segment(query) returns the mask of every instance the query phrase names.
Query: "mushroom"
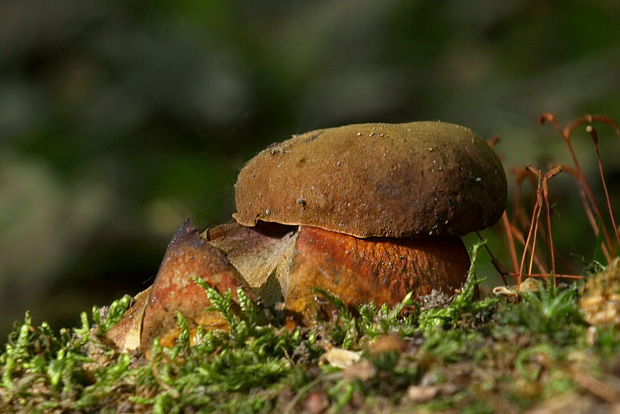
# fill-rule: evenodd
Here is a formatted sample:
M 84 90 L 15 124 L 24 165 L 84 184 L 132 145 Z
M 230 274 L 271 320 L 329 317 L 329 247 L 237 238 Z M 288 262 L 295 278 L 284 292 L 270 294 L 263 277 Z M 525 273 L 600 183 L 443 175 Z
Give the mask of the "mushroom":
M 261 223 L 276 223 L 295 227 L 295 239 L 285 266 L 277 274 L 286 309 L 306 320 L 310 317 L 311 287 L 318 286 L 341 297 L 348 305 L 369 302 L 396 304 L 411 290 L 415 296 L 429 295 L 434 289 L 450 296 L 465 282 L 470 260 L 459 236 L 488 227 L 498 221 L 506 206 L 507 190 L 504 169 L 492 148 L 468 128 L 444 122 L 414 122 L 401 124 L 360 124 L 308 132 L 267 148 L 247 163 L 240 173 L 235 188 L 236 213 L 232 217 L 242 226 L 260 231 Z M 244 275 L 250 284 L 259 287 L 253 278 Z M 229 252 L 229 258 L 234 265 L 236 260 Z
M 338 296 L 348 305 L 367 303 L 395 305 L 411 292 L 418 298 L 436 291 L 452 297 L 466 280 L 470 259 L 460 236 L 488 227 L 498 221 L 505 208 L 507 195 L 505 174 L 502 165 L 490 146 L 468 128 L 443 122 L 414 122 L 401 124 L 359 124 L 309 132 L 271 146 L 249 161 L 240 173 L 235 188 L 235 221 L 208 229 L 201 234 L 185 222 L 171 243 L 151 291 L 128 310 L 121 324 L 133 326 L 134 333 L 129 341 L 122 327 L 107 335 L 121 347 L 148 349 L 155 336 L 168 336 L 171 329 L 171 310 L 179 309 L 188 314 L 193 325 L 221 326 L 221 320 L 203 315 L 209 299 L 189 287 L 189 275 L 198 276 L 221 291 L 231 287 L 239 287 L 268 305 L 280 305 L 293 324 L 312 324 L 318 309 L 316 287 Z

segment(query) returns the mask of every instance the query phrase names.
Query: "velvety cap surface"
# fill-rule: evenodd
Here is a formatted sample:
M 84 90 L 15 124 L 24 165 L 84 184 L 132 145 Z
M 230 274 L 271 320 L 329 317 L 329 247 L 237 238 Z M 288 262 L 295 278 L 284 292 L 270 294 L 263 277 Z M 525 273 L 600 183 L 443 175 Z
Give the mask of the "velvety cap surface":
M 395 237 L 449 235 L 457 236 L 488 227 L 498 221 L 506 206 L 507 192 L 506 178 L 502 165 L 491 147 L 467 127 L 441 122 L 414 122 L 401 124 L 359 124 L 308 132 L 267 148 L 247 163 L 240 173 L 235 188 L 236 213 L 232 216 L 243 226 L 254 226 L 259 220 L 284 224 L 312 226 L 359 237 Z

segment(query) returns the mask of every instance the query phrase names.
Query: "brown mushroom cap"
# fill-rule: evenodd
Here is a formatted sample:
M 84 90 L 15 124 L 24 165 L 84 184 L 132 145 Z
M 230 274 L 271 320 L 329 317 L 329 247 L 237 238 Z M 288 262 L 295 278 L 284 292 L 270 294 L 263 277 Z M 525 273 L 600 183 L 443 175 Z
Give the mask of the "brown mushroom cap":
M 459 236 L 488 227 L 498 221 L 506 206 L 507 188 L 504 170 L 492 148 L 467 127 L 441 122 L 414 122 L 401 124 L 359 124 L 308 132 L 263 150 L 241 170 L 235 188 L 236 213 L 232 216 L 243 226 L 254 226 L 259 220 L 284 224 L 312 226 L 359 237 Z

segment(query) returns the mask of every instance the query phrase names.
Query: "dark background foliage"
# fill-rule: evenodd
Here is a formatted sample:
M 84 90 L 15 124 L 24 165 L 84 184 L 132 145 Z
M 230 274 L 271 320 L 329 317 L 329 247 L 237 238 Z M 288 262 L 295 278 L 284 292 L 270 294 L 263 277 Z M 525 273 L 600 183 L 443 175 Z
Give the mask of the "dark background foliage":
M 233 183 L 244 162 L 266 145 L 312 129 L 350 123 L 380 121 L 392 122 L 435 119 L 465 124 L 487 139 L 497 132 L 503 139 L 497 147 L 507 166 L 533 164 L 544 167 L 549 160 L 566 160 L 569 156 L 550 127 L 538 127 L 535 119 L 542 110 L 552 111 L 563 122 L 587 113 L 603 113 L 620 121 L 620 6 L 614 1 L 408 1 L 401 0 L 281 1 L 185 0 L 176 1 L 4 0 L 0 7 L 0 334 L 30 308 L 36 320 L 51 320 L 55 326 L 75 324 L 79 311 L 143 289 L 153 280 L 166 245 L 178 225 L 189 215 L 200 228 L 227 221 L 233 211 Z M 567 252 L 588 261 L 587 222 L 560 217 L 557 225 L 567 241 Z M 618 141 L 603 140 L 612 183 L 618 178 Z M 575 143 L 589 173 L 597 176 L 586 135 Z M 558 180 L 559 194 L 575 192 L 568 181 Z M 611 130 L 601 127 L 601 137 L 611 136 Z

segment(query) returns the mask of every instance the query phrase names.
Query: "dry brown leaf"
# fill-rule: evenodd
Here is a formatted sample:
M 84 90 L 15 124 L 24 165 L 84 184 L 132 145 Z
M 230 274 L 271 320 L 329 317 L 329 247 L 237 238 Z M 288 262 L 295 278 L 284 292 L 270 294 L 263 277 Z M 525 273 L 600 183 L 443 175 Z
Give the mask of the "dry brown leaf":
M 291 250 L 297 235 L 297 226 L 284 226 L 265 223 L 252 228 L 244 227 L 234 222 L 210 228 L 204 233 L 210 244 L 225 253 L 229 261 L 240 273 L 248 284 L 253 288 L 264 304 L 271 306 L 284 300 L 280 283 L 276 276 L 276 269 L 281 263 L 285 262 L 288 256 L 286 252 Z
M 142 323 L 151 288 L 151 287 L 137 294 L 129 308 L 125 313 L 122 320 L 107 332 L 106 336 L 114 342 L 118 348 L 125 350 L 136 350 L 140 345 L 140 340 L 142 329 Z
M 228 261 L 223 253 L 212 246 L 200 236 L 197 230 L 186 221 L 181 225 L 168 247 L 154 283 L 151 287 L 137 296 L 134 305 L 127 310 L 122 320 L 107 336 L 111 339 L 122 349 L 136 349 L 137 341 L 141 351 L 147 353 L 156 337 L 160 337 L 163 346 L 171 346 L 179 333 L 176 317 L 178 311 L 188 320 L 191 329 L 199 325 L 211 328 L 227 328 L 227 323 L 219 314 L 207 310 L 211 305 L 204 289 L 195 282 L 192 277 L 202 279 L 221 293 L 231 289 L 234 293 L 233 299 L 237 300 L 236 289 L 240 287 L 244 289 L 250 298 L 254 300 L 258 299 L 237 271 Z

